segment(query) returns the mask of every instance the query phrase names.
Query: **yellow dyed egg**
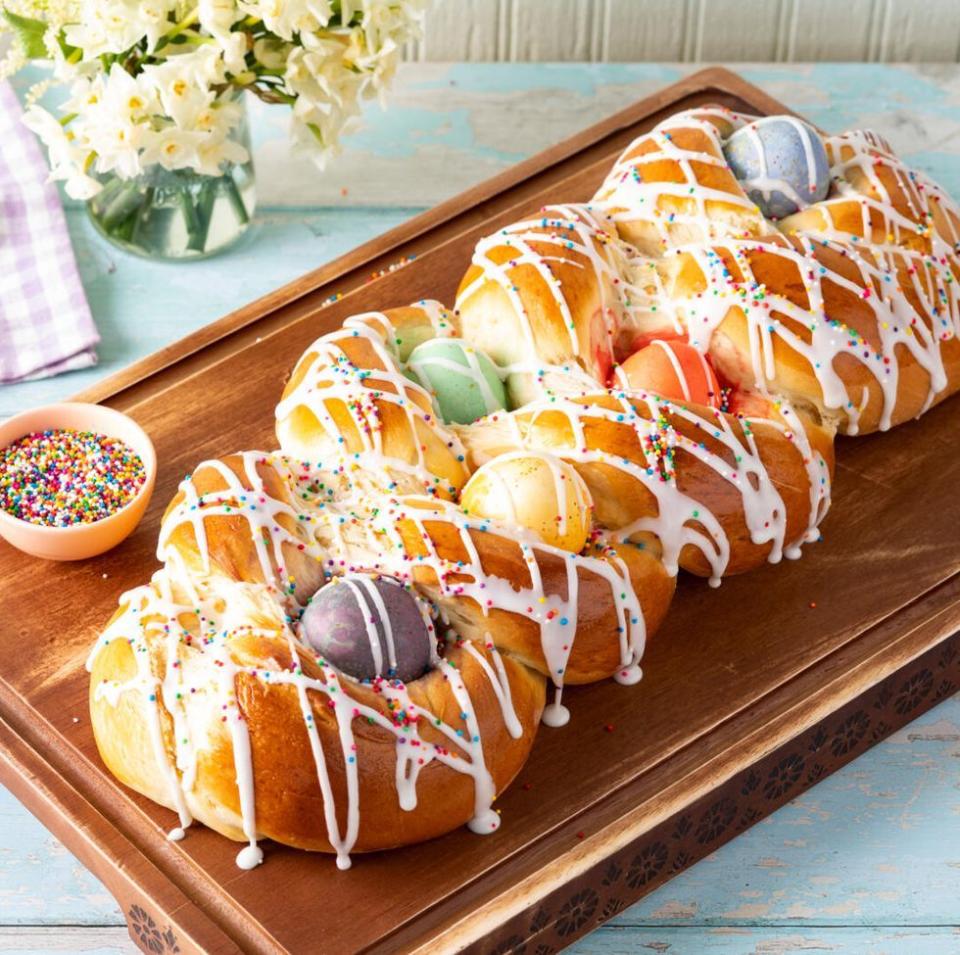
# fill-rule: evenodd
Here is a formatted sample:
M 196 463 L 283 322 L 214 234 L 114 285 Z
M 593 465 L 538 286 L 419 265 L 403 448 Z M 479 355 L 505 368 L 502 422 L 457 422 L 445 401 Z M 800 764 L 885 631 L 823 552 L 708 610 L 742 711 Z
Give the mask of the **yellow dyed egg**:
M 473 474 L 462 490 L 460 501 L 462 507 L 469 517 L 490 519 L 527 528 L 537 534 L 544 543 L 572 552 L 581 552 L 589 536 L 592 518 L 592 500 L 586 485 L 572 466 L 550 454 L 530 452 L 514 452 L 501 455 L 486 463 Z

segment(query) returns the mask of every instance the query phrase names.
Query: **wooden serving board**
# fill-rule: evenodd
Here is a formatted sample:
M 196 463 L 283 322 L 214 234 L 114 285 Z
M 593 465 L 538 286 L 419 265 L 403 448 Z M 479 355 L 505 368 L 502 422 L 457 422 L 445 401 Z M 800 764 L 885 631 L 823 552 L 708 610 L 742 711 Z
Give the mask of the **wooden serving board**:
M 366 857 L 342 874 L 329 858 L 266 844 L 266 864 L 248 873 L 235 867 L 236 845 L 197 825 L 180 844 L 165 839 L 174 815 L 123 788 L 102 767 L 90 732 L 84 657 L 122 592 L 150 577 L 159 518 L 182 475 L 203 457 L 272 445 L 273 410 L 286 375 L 305 346 L 353 313 L 433 297 L 450 302 L 477 238 L 549 201 L 582 201 L 591 195 L 617 154 L 631 139 L 673 111 L 709 102 L 757 113 L 786 112 L 783 106 L 729 72 L 712 69 L 696 74 L 158 353 L 83 395 L 131 413 L 153 436 L 161 465 L 154 502 L 137 533 L 110 555 L 73 565 L 43 563 L 0 545 L 0 779 L 117 895 L 138 945 L 150 952 L 522 951 L 541 954 L 562 948 L 960 686 L 960 498 L 959 399 L 892 433 L 839 442 L 834 506 L 823 528 L 825 539 L 797 562 L 768 567 L 712 590 L 699 580 L 682 578 L 668 620 L 644 657 L 645 679 L 632 689 L 611 682 L 567 690 L 573 721 L 563 730 L 542 729 L 527 767 L 498 803 L 504 824 L 494 836 L 480 838 L 463 829 L 430 843 Z M 369 276 L 412 257 L 409 263 L 370 283 Z

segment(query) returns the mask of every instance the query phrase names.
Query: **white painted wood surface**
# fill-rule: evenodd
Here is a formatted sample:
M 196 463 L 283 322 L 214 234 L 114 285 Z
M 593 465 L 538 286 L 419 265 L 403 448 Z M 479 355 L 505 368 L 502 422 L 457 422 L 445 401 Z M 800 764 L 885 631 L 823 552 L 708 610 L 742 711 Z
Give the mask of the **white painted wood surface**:
M 435 0 L 423 41 L 410 49 L 409 58 L 424 61 L 554 61 L 769 61 L 956 62 L 960 56 L 960 2 L 956 0 Z

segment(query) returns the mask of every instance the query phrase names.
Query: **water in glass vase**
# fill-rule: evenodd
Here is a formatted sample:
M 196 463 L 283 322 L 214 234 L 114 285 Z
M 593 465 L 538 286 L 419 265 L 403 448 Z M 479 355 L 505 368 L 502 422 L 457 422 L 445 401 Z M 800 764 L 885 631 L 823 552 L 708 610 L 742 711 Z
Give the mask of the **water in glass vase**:
M 171 259 L 200 258 L 219 252 L 235 242 L 248 227 L 256 202 L 254 173 L 252 159 L 240 164 L 224 163 L 218 176 L 204 175 L 189 169 L 168 170 L 158 165 L 150 166 L 134 179 L 124 179 L 111 175 L 100 177 L 104 188 L 87 203 L 92 224 L 110 241 L 125 250 L 148 258 Z M 245 118 L 231 135 L 249 151 L 249 139 Z

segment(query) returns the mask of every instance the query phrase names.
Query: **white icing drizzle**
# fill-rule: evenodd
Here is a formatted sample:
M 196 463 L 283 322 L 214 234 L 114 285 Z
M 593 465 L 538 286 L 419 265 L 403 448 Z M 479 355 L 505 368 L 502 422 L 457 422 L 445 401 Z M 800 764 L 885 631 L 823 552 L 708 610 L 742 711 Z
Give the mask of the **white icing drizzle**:
M 685 241 L 708 241 L 730 235 L 743 235 L 745 219 L 731 220 L 722 215 L 711 217 L 713 204 L 738 207 L 750 216 L 751 234 L 762 235 L 772 233 L 773 229 L 761 216 L 754 203 L 742 190 L 731 192 L 701 185 L 694 165 L 727 167 L 717 122 L 739 129 L 752 119 L 720 108 L 700 107 L 669 116 L 648 133 L 642 135 L 621 154 L 593 201 L 617 223 L 627 225 L 640 219 L 654 228 L 662 246 L 670 247 L 673 234 L 681 235 Z M 681 181 L 644 181 L 641 170 L 644 165 L 673 161 L 681 174 Z M 712 149 L 708 152 L 681 148 L 672 139 L 677 130 L 696 128 L 707 137 Z M 641 153 L 638 147 L 652 140 L 656 149 Z M 661 202 L 664 197 L 674 201 L 675 208 L 666 211 Z
M 157 572 L 151 584 L 125 594 L 121 601 L 127 608 L 99 638 L 88 659 L 88 670 L 101 650 L 118 638 L 130 643 L 137 666 L 136 675 L 125 683 L 100 684 L 94 694 L 115 706 L 126 692 L 139 691 L 148 702 L 153 749 L 169 786 L 169 800 L 179 811 L 181 826 L 171 832 L 170 839 L 181 839 L 192 818 L 187 807 L 196 777 L 176 772 L 185 752 L 194 760 L 196 749 L 205 746 L 205 729 L 195 731 L 187 718 L 189 693 L 180 698 L 159 694 L 150 651 L 155 633 L 173 633 L 178 643 L 183 632 L 178 619 L 183 613 L 207 622 L 201 636 L 189 643 L 189 658 L 179 657 L 193 678 L 212 689 L 226 714 L 236 772 L 242 831 L 250 843 L 236 856 L 239 868 L 254 868 L 263 858 L 257 839 L 254 770 L 248 728 L 236 700 L 236 680 L 243 674 L 271 685 L 294 685 L 313 755 L 323 801 L 327 836 L 341 868 L 348 868 L 360 827 L 359 763 L 352 725 L 355 719 L 364 719 L 391 733 L 396 739 L 398 804 L 407 811 L 416 808 L 416 781 L 422 767 L 435 760 L 474 779 L 476 809 L 471 828 L 478 832 L 493 832 L 500 820 L 490 807 L 496 794 L 494 783 L 485 762 L 481 734 L 472 698 L 459 670 L 444 658 L 434 659 L 457 703 L 464 724 L 461 730 L 414 703 L 406 687 L 397 681 L 380 681 L 380 692 L 393 709 L 386 712 L 363 703 L 345 691 L 351 681 L 317 660 L 322 679 L 307 675 L 298 660 L 310 653 L 278 615 L 275 630 L 242 625 L 231 627 L 230 613 L 223 612 L 223 601 L 208 597 L 199 609 L 171 603 L 163 594 L 173 588 L 166 569 Z M 336 719 L 347 788 L 347 822 L 343 833 L 339 829 L 328 764 L 313 710 L 318 695 L 326 700 Z M 461 646 L 479 665 L 478 670 L 489 683 L 499 704 L 505 728 L 514 739 L 524 733 L 514 709 L 509 682 L 498 652 L 488 643 L 486 656 L 467 641 Z M 234 637 L 286 638 L 293 667 L 276 669 L 237 664 L 230 650 Z M 162 711 L 183 720 L 174 736 L 172 757 L 159 729 Z M 444 737 L 444 746 L 426 742 L 416 729 L 420 720 Z M 263 585 L 233 583 L 234 597 L 242 601 L 244 590 L 267 594 Z M 171 651 L 164 642 L 161 657 Z
M 538 216 L 521 221 L 481 240 L 475 248 L 472 261 L 478 268 L 478 276 L 458 293 L 456 309 L 463 313 L 474 295 L 490 282 L 497 284 L 507 297 L 518 320 L 522 341 L 502 344 L 516 359 L 510 373 L 516 374 L 530 366 L 541 370 L 544 351 L 562 351 L 572 364 L 578 364 L 596 379 L 596 355 L 583 353 L 579 328 L 567 301 L 565 291 L 552 268 L 560 265 L 592 270 L 598 283 L 605 341 L 592 344 L 612 355 L 616 332 L 627 322 L 632 290 L 626 278 L 626 264 L 632 253 L 616 236 L 602 214 L 587 205 L 558 205 L 545 207 Z M 512 272 L 524 266 L 532 267 L 550 292 L 568 338 L 566 348 L 559 342 L 540 341 Z M 499 265 L 490 253 L 506 247 L 514 253 L 509 260 Z
M 856 130 L 826 139 L 825 144 L 832 161 L 831 174 L 835 196 L 817 206 L 829 217 L 835 207 L 854 201 L 860 204 L 862 215 L 860 232 L 856 233 L 831 232 L 834 238 L 867 239 L 877 245 L 909 245 L 917 236 L 923 239 L 924 251 L 929 251 L 943 264 L 944 257 L 957 254 L 960 240 L 960 208 L 938 185 L 918 171 L 909 168 L 893 154 L 888 144 L 868 130 Z M 906 209 L 899 208 L 898 197 L 891 195 L 880 174 L 881 168 L 891 173 Z M 863 179 L 875 195 L 859 190 L 854 180 Z M 815 223 L 804 222 L 804 231 L 820 233 Z M 876 218 L 883 227 L 879 237 L 872 223 Z
M 394 359 L 394 353 L 371 323 L 354 321 L 349 325 L 322 337 L 312 344 L 306 353 L 313 356 L 297 387 L 277 405 L 278 436 L 284 449 L 302 459 L 315 461 L 318 451 L 335 460 L 344 454 L 341 429 L 331 410 L 331 404 L 348 414 L 362 449 L 351 457 L 368 471 L 384 473 L 396 478 L 412 478 L 420 489 L 434 490 L 442 482 L 428 469 L 424 436 L 432 433 L 454 458 L 463 454 L 456 436 L 446 429 L 433 411 L 430 396 L 421 386 L 404 376 Z M 386 403 L 402 409 L 411 437 L 405 444 L 416 459 L 411 462 L 384 452 L 384 431 L 378 403 Z M 322 426 L 326 446 L 316 446 L 314 435 L 306 446 L 289 424 L 289 418 L 299 408 L 307 409 Z M 372 350 L 379 367 L 369 370 L 353 363 L 342 346 L 347 340 L 363 338 Z M 425 411 L 412 397 L 419 394 L 430 411 Z M 370 313 L 375 319 L 382 313 Z
M 353 315 L 344 320 L 341 328 L 354 330 L 368 328 L 373 325 L 378 325 L 381 339 L 397 360 L 401 359 L 401 348 L 397 341 L 397 330 L 389 315 L 382 311 L 372 311 Z M 452 338 L 457 336 L 457 328 L 454 317 L 438 300 L 422 299 L 410 307 L 417 308 L 427 320 L 432 332 L 431 338 Z
M 960 304 L 954 271 L 960 238 L 960 210 L 938 186 L 897 159 L 883 140 L 866 130 L 825 138 L 830 162 L 831 196 L 810 207 L 803 196 L 792 196 L 808 211 L 782 221 L 796 245 L 763 243 L 743 235 L 744 220 L 712 213 L 712 202 L 753 209 L 750 197 L 705 187 L 699 181 L 694 165 L 725 166 L 721 128 L 746 129 L 755 137 L 757 122 L 790 122 L 797 127 L 811 162 L 812 134 L 802 122 L 789 116 L 759 119 L 712 108 L 699 108 L 669 117 L 625 150 L 595 200 L 619 224 L 648 223 L 659 237 L 661 253 L 679 251 L 694 257 L 706 280 L 707 290 L 692 293 L 688 299 L 665 287 L 652 259 L 635 259 L 633 282 L 646 288 L 633 311 L 638 329 L 659 329 L 669 323 L 703 353 L 710 351 L 713 333 L 734 306 L 742 309 L 749 324 L 751 364 L 756 381 L 746 383 L 768 397 L 778 397 L 779 385 L 773 347 L 777 338 L 806 359 L 820 386 L 826 411 L 835 412 L 844 431 L 854 435 L 871 394 L 860 388 L 852 395 L 833 361 L 842 353 L 853 357 L 874 378 L 882 399 L 879 428 L 889 429 L 899 393 L 900 351 L 905 351 L 927 373 L 930 390 L 919 411 L 924 412 L 948 383 L 940 348 L 960 334 Z M 757 282 L 749 267 L 747 254 L 760 248 L 767 255 L 790 259 L 805 287 L 810 308 L 797 307 Z M 824 314 L 823 283 L 828 281 L 860 298 L 873 312 L 879 347 L 875 350 L 863 338 Z M 816 251 L 822 247 L 843 256 L 860 273 L 854 282 L 824 266 Z M 646 163 L 673 161 L 683 181 L 643 181 L 642 169 Z M 680 148 L 672 137 L 680 129 L 700 129 L 711 147 L 705 152 Z M 838 230 L 833 216 L 852 202 L 860 206 L 855 233 Z M 745 276 L 733 282 L 719 253 L 729 251 Z M 773 225 L 759 217 L 749 230 L 756 236 L 776 235 Z M 790 190 L 772 181 L 742 184 L 747 188 Z M 663 197 L 676 201 L 677 208 L 665 213 L 660 204 Z M 921 305 L 919 314 L 901 287 L 905 286 Z M 722 249 L 702 245 L 723 239 Z M 896 195 L 885 183 L 891 179 L 897 186 Z M 652 142 L 656 148 L 641 153 Z
M 681 491 L 672 472 L 671 460 L 679 451 L 691 455 L 711 469 L 741 494 L 744 519 L 754 545 L 771 544 L 768 560 L 776 564 L 787 550 L 794 557 L 804 541 L 817 539 L 816 528 L 829 506 L 829 472 L 823 459 L 811 449 L 800 417 L 789 408 L 789 427 L 764 419 L 763 424 L 781 431 L 795 443 L 807 469 L 811 498 L 810 523 L 798 541 L 786 540 L 786 508 L 763 463 L 749 423 L 743 421 L 743 437 L 738 437 L 728 416 L 716 410 L 710 419 L 691 409 L 654 395 L 611 391 L 601 395 L 611 407 L 602 403 L 567 399 L 539 402 L 510 414 L 514 446 L 525 451 L 538 450 L 536 431 L 539 416 L 563 415 L 569 424 L 569 445 L 561 448 L 551 441 L 550 452 L 572 465 L 603 464 L 629 475 L 656 498 L 657 514 L 639 518 L 628 526 L 608 529 L 605 537 L 616 542 L 650 531 L 659 539 L 663 551 L 661 559 L 670 574 L 678 573 L 680 551 L 689 543 L 698 548 L 711 567 L 711 584 L 718 585 L 729 561 L 730 545 L 719 519 L 704 504 Z M 636 461 L 589 446 L 585 427 L 594 420 L 634 429 L 641 457 Z M 675 419 L 694 425 L 694 432 L 710 436 L 728 451 L 735 465 L 680 432 L 671 422 Z M 568 429 L 549 428 L 551 435 L 562 433 Z
M 122 596 L 123 611 L 98 639 L 87 665 L 114 639 L 130 643 L 137 671 L 127 682 L 98 685 L 94 698 L 115 706 L 129 691 L 142 694 L 148 736 L 179 823 L 168 835 L 176 841 L 191 823 L 198 759 L 210 742 L 206 707 L 219 707 L 235 763 L 239 827 L 248 843 L 236 857 L 241 869 L 260 864 L 253 745 L 237 696 L 237 679 L 295 687 L 323 800 L 325 834 L 341 868 L 347 868 L 361 828 L 361 755 L 352 722 L 365 719 L 394 737 L 397 805 L 413 812 L 421 770 L 435 761 L 471 778 L 474 795 L 473 831 L 490 832 L 500 825 L 476 707 L 461 670 L 434 652 L 435 673 L 456 701 L 461 725 L 448 724 L 414 703 L 409 688 L 394 679 L 377 682 L 383 709 L 359 701 L 366 691 L 318 659 L 297 639 L 295 586 L 285 556 L 296 549 L 328 576 L 357 570 L 391 574 L 432 598 L 442 619 L 452 618 L 461 598 L 532 621 L 539 629 L 545 667 L 557 687 L 543 722 L 560 726 L 570 718 L 561 696 L 578 626 L 580 574 L 591 574 L 607 582 L 617 623 L 621 683 L 637 682 L 647 634 L 642 609 L 616 545 L 637 535 L 656 534 L 667 570 L 675 575 L 685 545 L 701 551 L 717 584 L 730 561 L 730 544 L 716 515 L 679 488 L 672 466 L 676 454 L 690 455 L 738 492 L 752 543 L 769 546 L 769 561 L 798 557 L 802 544 L 815 539 L 829 503 L 829 472 L 793 406 L 778 398 L 779 421 L 763 421 L 794 443 L 808 473 L 809 522 L 796 539 L 787 539 L 785 503 L 763 464 L 753 432 L 717 411 L 710 417 L 659 397 L 625 390 L 604 392 L 594 404 L 573 396 L 597 392 L 601 350 L 612 356 L 620 333 L 640 330 L 653 307 L 704 356 L 716 329 L 733 306 L 744 308 L 758 391 L 777 396 L 773 341 L 780 338 L 812 364 L 828 408 L 842 410 L 852 434 L 871 393 L 849 394 L 832 361 L 839 354 L 851 354 L 873 375 L 883 399 L 882 427 L 889 427 L 898 389 L 898 349 L 905 349 L 930 376 L 928 406 L 947 384 L 940 343 L 960 333 L 960 305 L 949 272 L 958 237 L 956 207 L 912 173 L 902 191 L 910 208 L 898 210 L 868 158 L 886 146 L 866 132 L 828 142 L 837 197 L 858 197 L 865 238 L 879 212 L 891 238 L 887 245 L 857 245 L 825 223 L 817 233 L 799 233 L 793 245 L 764 244 L 765 252 L 792 259 L 808 292 L 809 311 L 768 293 L 749 270 L 748 255 L 772 230 L 746 195 L 700 187 L 693 164 L 725 165 L 717 120 L 739 129 L 751 118 L 705 107 L 671 118 L 649 133 L 658 149 L 644 155 L 624 153 L 601 192 L 602 208 L 558 205 L 479 242 L 473 260 L 480 273 L 457 297 L 461 307 L 488 281 L 500 286 L 516 313 L 521 334 L 503 376 L 531 378 L 548 397 L 509 414 L 516 453 L 549 452 L 558 502 L 567 506 L 570 480 L 560 480 L 557 459 L 575 466 L 602 463 L 632 477 L 654 497 L 657 513 L 603 532 L 598 550 L 582 556 L 553 548 L 505 523 L 468 519 L 455 504 L 427 496 L 397 496 L 411 489 L 435 491 L 443 484 L 428 466 L 427 438 L 462 462 L 463 445 L 436 417 L 425 390 L 405 377 L 394 327 L 386 312 L 355 316 L 311 346 L 298 385 L 277 407 L 278 434 L 288 455 L 244 452 L 235 470 L 220 460 L 203 464 L 217 473 L 224 488 L 201 496 L 190 478 L 181 485 L 182 499 L 164 521 L 157 553 L 166 566 L 147 585 Z M 707 294 L 671 303 L 658 272 L 615 237 L 609 225 L 648 217 L 667 249 L 676 235 L 722 238 L 744 279 L 733 282 L 715 249 L 687 246 L 707 280 Z M 206 518 L 235 515 L 246 520 L 262 581 L 235 582 L 211 561 Z M 558 358 L 540 362 L 542 348 L 510 272 L 528 264 L 552 292 L 567 335 Z M 866 300 L 876 315 L 880 349 L 869 355 L 823 314 L 822 283 L 827 279 Z M 586 349 L 554 268 L 559 264 L 593 270 L 601 290 L 601 338 Z M 523 736 L 503 660 L 488 632 L 483 645 L 464 640 L 461 659 L 488 683 L 509 736 Z M 378 669 L 397 664 L 387 609 L 374 587 L 352 582 Z M 514 541 L 529 573 L 529 585 L 488 574 L 473 536 L 491 532 Z M 592 419 L 634 428 L 641 454 L 633 461 L 590 446 L 586 429 Z M 243 637 L 283 641 L 291 664 L 240 665 L 234 642 Z M 411 458 L 386 453 L 380 407 L 399 407 L 409 429 Z M 535 447 L 537 418 L 560 412 L 569 422 L 569 447 Z M 460 329 L 438 302 L 421 302 L 433 336 L 457 337 Z M 841 253 L 860 271 L 856 282 L 824 269 L 816 255 L 818 245 Z M 639 167 L 667 159 L 677 162 L 684 182 L 643 183 Z M 697 126 L 708 135 L 709 152 L 684 151 L 671 141 L 672 130 Z M 457 529 L 457 560 L 442 557 L 430 532 L 431 521 Z M 334 764 L 343 767 L 347 805 L 336 811 L 327 746 L 340 747 Z M 300 408 L 314 415 L 321 432 L 299 441 L 288 421 Z M 566 593 L 546 593 L 542 560 L 562 562 Z M 883 292 L 906 276 L 926 315 L 917 315 L 902 294 Z M 349 359 L 347 342 L 358 339 L 369 349 L 376 367 L 361 367 Z M 197 559 L 187 558 L 172 535 L 183 526 L 192 527 Z M 713 203 L 737 207 L 755 218 L 711 219 Z M 272 467 L 286 493 L 279 499 L 266 491 L 262 467 Z M 857 166 L 876 195 L 865 196 L 846 182 Z M 347 454 L 339 422 L 346 415 L 360 447 Z M 919 234 L 930 240 L 930 254 L 900 248 Z M 714 453 L 679 428 L 711 437 L 725 453 Z M 770 314 L 773 310 L 809 329 L 810 341 Z M 336 721 L 336 736 L 320 732 L 317 714 Z M 676 355 L 666 349 L 686 395 L 691 393 Z M 516 254 L 498 265 L 490 253 L 507 245 Z M 762 292 L 776 302 L 761 310 L 749 298 Z M 400 528 L 408 528 L 424 553 L 414 553 Z M 662 213 L 660 197 L 677 200 L 677 211 Z M 432 627 L 430 611 L 418 597 L 425 624 Z M 421 722 L 441 743 L 420 736 Z M 261 611 L 252 627 L 251 602 Z M 935 217 L 929 202 L 944 203 Z M 383 620 L 383 641 L 373 620 Z
M 422 497 L 401 499 L 383 515 L 383 533 L 394 542 L 387 552 L 390 572 L 399 575 L 405 572 L 405 546 L 395 524 L 406 520 L 413 524 L 417 538 L 427 550 L 426 558 L 418 558 L 418 565 L 431 567 L 437 580 L 438 602 L 464 596 L 472 598 L 485 614 L 493 608 L 527 618 L 539 625 L 541 644 L 548 674 L 557 686 L 561 686 L 577 633 L 579 578 L 580 570 L 598 576 L 608 583 L 616 616 L 621 665 L 625 672 L 642 657 L 646 636 L 642 609 L 633 588 L 625 565 L 612 555 L 600 557 L 577 555 L 527 537 L 508 523 L 469 518 L 453 504 Z M 525 588 L 515 581 L 490 575 L 485 570 L 471 532 L 482 534 L 496 532 L 516 541 L 530 576 L 531 585 Z M 466 560 L 446 561 L 439 554 L 427 527 L 434 520 L 457 529 Z M 566 573 L 566 597 L 546 593 L 538 558 L 540 554 L 553 556 L 562 560 Z
M 681 389 L 684 400 L 691 401 L 691 394 L 688 381 L 678 357 L 669 343 L 661 339 L 655 339 L 650 346 L 658 346 L 663 353 L 667 356 Z M 705 362 L 701 354 L 701 362 Z M 705 377 L 709 377 L 705 370 Z M 623 378 L 621 375 L 621 382 Z
M 212 572 L 207 538 L 206 519 L 213 517 L 241 517 L 246 521 L 264 582 L 277 590 L 284 600 L 298 606 L 285 564 L 284 546 L 305 551 L 309 557 L 320 559 L 323 553 L 309 530 L 310 524 L 317 519 L 315 508 L 309 506 L 315 497 L 306 490 L 312 480 L 313 472 L 305 472 L 307 480 L 298 479 L 291 464 L 281 455 L 255 451 L 238 453 L 241 476 L 223 460 L 213 459 L 202 462 L 196 470 L 213 470 L 225 485 L 224 489 L 200 494 L 189 476 L 177 488 L 183 499 L 162 522 L 157 551 L 158 560 L 182 564 L 181 552 L 171 542 L 172 534 L 187 523 L 192 529 L 201 563 L 199 574 L 208 575 Z M 290 492 L 286 500 L 279 500 L 267 492 L 259 470 L 261 466 L 273 469 Z M 184 566 L 177 578 L 187 588 L 192 587 L 192 577 Z M 297 534 L 288 529 L 280 517 L 286 517 L 302 530 Z
M 341 584 L 349 587 L 354 594 L 357 605 L 361 610 L 376 674 L 382 676 L 388 675 L 384 668 L 383 649 L 387 649 L 387 667 L 390 672 L 396 672 L 397 660 L 392 624 L 383 599 L 370 579 L 359 576 L 341 578 Z M 383 639 L 382 643 L 377 625 L 378 619 L 383 629 Z
M 840 355 L 849 355 L 871 374 L 883 398 L 879 429 L 889 429 L 899 393 L 900 347 L 906 350 L 929 377 L 928 394 L 921 411 L 926 410 L 948 383 L 940 345 L 960 332 L 960 304 L 954 281 L 949 282 L 921 255 L 907 250 L 857 249 L 824 238 L 818 242 L 799 232 L 793 237 L 799 248 L 787 244 L 764 246 L 763 253 L 791 261 L 803 283 L 810 308 L 806 309 L 771 291 L 754 278 L 748 255 L 757 251 L 755 242 L 729 240 L 724 246 L 744 278 L 735 281 L 721 256 L 713 249 L 689 247 L 684 252 L 695 259 L 706 280 L 709 292 L 685 299 L 674 297 L 673 307 L 683 318 L 691 345 L 704 352 L 710 348 L 713 333 L 733 308 L 741 309 L 749 331 L 750 362 L 756 377 L 754 387 L 764 395 L 776 397 L 780 388 L 773 346 L 778 339 L 807 361 L 821 389 L 825 408 L 843 413 L 845 432 L 856 435 L 862 408 L 855 403 L 834 360 Z M 863 337 L 825 314 L 823 283 L 828 281 L 860 298 L 873 313 L 880 348 L 874 349 Z M 930 315 L 938 315 L 945 332 L 932 328 L 898 289 L 900 269 L 908 269 L 913 276 L 914 290 Z M 818 244 L 842 255 L 859 271 L 855 282 L 822 265 L 816 254 Z M 917 276 L 924 275 L 933 287 L 928 290 Z M 870 396 L 857 395 L 862 402 Z

